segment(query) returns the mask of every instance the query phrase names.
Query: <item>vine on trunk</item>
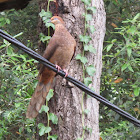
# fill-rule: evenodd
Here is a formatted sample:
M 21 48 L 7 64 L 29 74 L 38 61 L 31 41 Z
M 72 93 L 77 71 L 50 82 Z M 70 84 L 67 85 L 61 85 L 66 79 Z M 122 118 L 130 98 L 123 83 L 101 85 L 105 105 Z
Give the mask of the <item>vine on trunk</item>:
M 91 76 L 93 76 L 95 72 L 95 69 L 93 65 L 87 65 L 88 61 L 86 57 L 85 56 L 85 52 L 96 53 L 96 51 L 93 47 L 91 43 L 90 45 L 91 38 L 88 34 L 87 32 L 90 31 L 92 33 L 94 33 L 95 29 L 93 25 L 89 25 L 89 20 L 90 22 L 93 18 L 92 16 L 96 11 L 96 7 L 91 6 L 91 0 L 80 0 L 84 3 L 85 11 L 83 14 L 84 20 L 85 18 L 84 29 L 84 34 L 79 36 L 80 40 L 81 43 L 82 41 L 83 49 L 83 50 L 81 54 L 77 54 L 76 59 L 80 61 L 82 65 L 83 75 L 83 80 L 85 85 L 88 86 L 92 83 L 92 79 Z M 84 103 L 83 105 L 85 94 L 84 92 L 83 92 L 81 104 L 82 112 L 82 125 L 83 129 L 81 138 L 76 139 L 79 140 L 84 140 L 84 136 L 86 131 L 90 133 L 91 135 L 92 131 L 92 128 L 89 128 L 89 127 L 85 125 L 85 114 L 86 116 L 89 112 L 89 110 L 84 108 Z

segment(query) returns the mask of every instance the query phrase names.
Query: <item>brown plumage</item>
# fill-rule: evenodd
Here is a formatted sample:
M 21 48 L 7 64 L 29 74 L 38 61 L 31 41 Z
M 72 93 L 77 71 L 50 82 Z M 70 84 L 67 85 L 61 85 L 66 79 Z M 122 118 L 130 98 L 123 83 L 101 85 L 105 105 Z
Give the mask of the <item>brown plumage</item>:
M 29 2 L 30 1 L 32 0 L 0 0 L 0 11 L 12 9 L 13 8 L 17 10 L 25 8 L 28 4 Z
M 75 51 L 76 43 L 74 39 L 67 30 L 64 25 L 64 22 L 61 17 L 55 16 L 51 18 L 51 22 L 55 25 L 55 30 L 54 34 L 50 40 L 50 41 L 45 51 L 43 56 L 47 59 L 52 63 L 59 66 L 63 69 L 65 70 L 69 64 Z M 52 86 L 53 81 L 56 74 L 56 73 L 51 70 L 48 68 L 42 65 L 39 72 L 39 81 L 36 88 L 34 93 L 31 99 L 27 110 L 26 117 L 29 118 L 33 118 L 37 116 L 39 111 L 41 108 L 41 107 L 45 102 L 46 97 L 49 90 Z

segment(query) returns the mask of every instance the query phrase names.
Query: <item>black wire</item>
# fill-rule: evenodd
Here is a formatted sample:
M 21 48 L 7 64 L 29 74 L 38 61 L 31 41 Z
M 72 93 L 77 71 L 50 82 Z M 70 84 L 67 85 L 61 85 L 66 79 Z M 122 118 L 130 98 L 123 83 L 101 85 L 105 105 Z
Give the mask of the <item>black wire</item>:
M 108 107 L 113 110 L 132 123 L 137 126 L 140 127 L 140 121 L 138 120 L 134 117 L 128 113 L 122 110 L 115 105 L 111 103 L 106 99 L 100 95 L 97 94 L 93 91 L 87 87 L 81 82 L 76 80 L 70 76 L 67 76 L 66 79 L 67 80 L 75 85 L 86 93 L 99 101 Z M 0 36 L 7 40 L 11 43 L 13 44 L 28 54 L 32 57 L 40 62 L 55 72 L 57 72 L 57 70 L 54 64 L 50 63 L 49 61 L 37 53 L 32 50 L 28 48 L 23 44 L 16 39 L 2 31 L 1 29 L 0 32 Z M 65 73 L 61 70 L 57 73 L 61 76 L 64 77 L 65 75 Z

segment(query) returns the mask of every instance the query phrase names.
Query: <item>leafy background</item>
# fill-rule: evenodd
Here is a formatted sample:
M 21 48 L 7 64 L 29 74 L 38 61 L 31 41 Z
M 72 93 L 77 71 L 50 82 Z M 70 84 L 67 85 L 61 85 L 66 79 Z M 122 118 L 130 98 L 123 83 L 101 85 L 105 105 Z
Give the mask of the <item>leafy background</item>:
M 136 0 L 104 0 L 107 15 L 106 34 L 104 43 L 103 58 L 103 65 L 101 81 L 101 95 L 103 96 L 122 109 L 128 112 L 138 119 L 140 118 L 139 100 L 140 82 L 140 56 L 140 48 L 139 50 L 140 42 L 140 21 L 139 23 L 140 16 L 139 11 L 140 3 Z M 33 92 L 37 82 L 36 78 L 38 73 L 36 67 L 37 62 L 27 55 L 13 46 L 5 40 L 1 39 L 0 42 L 0 139 L 35 139 L 36 126 L 35 125 L 35 120 L 30 120 L 25 118 L 25 114 L 28 102 Z M 37 51 L 38 40 L 39 40 L 37 31 L 38 17 L 39 12 L 37 3 L 30 3 L 24 10 L 14 11 L 16 10 L 11 10 L 0 13 L 0 28 L 4 29 L 13 36 L 14 36 L 26 45 L 36 51 Z M 132 124 L 127 121 L 111 110 L 101 104 L 100 105 L 100 133 L 101 139 L 108 140 L 130 140 L 128 139 L 138 140 L 140 136 L 140 130 Z

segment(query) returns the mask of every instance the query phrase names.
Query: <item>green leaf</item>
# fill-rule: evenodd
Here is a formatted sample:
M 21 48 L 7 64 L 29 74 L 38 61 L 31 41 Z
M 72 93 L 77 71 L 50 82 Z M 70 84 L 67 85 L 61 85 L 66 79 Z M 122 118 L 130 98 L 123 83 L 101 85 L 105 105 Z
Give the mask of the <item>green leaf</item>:
M 112 48 L 113 44 L 109 44 L 108 46 L 107 44 L 107 52 Z
M 91 45 L 84 45 L 84 50 L 87 51 L 88 51 L 95 54 L 96 53 L 96 49 Z
M 49 111 L 49 107 L 44 105 L 43 104 L 39 112 L 39 113 L 43 112 L 43 111 L 47 113 Z
M 53 91 L 55 90 L 51 89 L 50 89 L 48 94 L 46 98 L 47 102 L 48 101 L 53 97 L 54 93 Z
M 9 46 L 7 49 L 7 53 L 8 55 L 12 55 L 13 53 L 13 48 Z
M 24 104 L 20 102 L 19 103 L 15 103 L 15 107 L 17 108 L 20 107 L 21 104 Z
M 53 124 L 57 124 L 58 122 L 58 117 L 53 113 L 49 113 L 49 120 L 51 120 Z
M 128 64 L 126 63 L 121 67 L 121 71 L 124 71 L 128 66 Z
M 84 64 L 86 64 L 88 61 L 86 57 L 81 56 L 81 54 L 77 54 L 76 59 L 79 60 Z
M 130 64 L 128 65 L 128 69 L 132 72 L 134 72 Z
M 86 86 L 90 86 L 88 85 L 92 83 L 92 79 L 90 77 L 86 77 L 85 79 L 84 77 L 84 83 Z
M 91 33 L 94 33 L 95 29 L 93 25 L 89 26 Z
M 25 55 L 20 54 L 22 55 L 19 56 L 23 59 L 24 63 L 26 60 L 26 59 Z
M 140 13 L 138 13 L 133 19 L 134 23 L 140 16 Z
M 39 129 L 42 129 L 40 128 L 44 126 L 44 124 L 40 123 L 39 123 L 38 126 Z
M 41 18 L 44 17 L 46 17 L 45 19 L 43 18 L 45 21 L 46 18 L 48 19 L 52 17 L 52 13 L 50 11 L 46 12 L 43 8 L 39 14 L 39 15 Z
M 53 23 L 50 23 L 46 22 L 45 25 L 47 28 L 49 27 L 53 27 L 51 28 L 55 29 L 55 27 Z
M 45 41 L 49 41 L 51 37 L 50 36 L 46 36 L 42 33 L 40 33 L 39 38 L 40 36 L 40 40 L 44 43 Z
M 39 122 L 38 127 L 40 129 L 39 132 L 40 137 L 41 136 L 45 134 L 45 133 L 49 133 L 51 131 L 51 127 L 47 127 L 49 126 L 45 127 L 44 124 L 40 123 Z
M 47 127 L 49 126 L 45 127 L 45 133 L 49 133 L 51 131 L 51 127 Z
M 91 12 L 96 13 L 96 7 L 89 7 L 85 8 L 89 11 L 93 11 Z
M 86 5 L 90 5 L 91 4 L 91 0 L 80 0 Z
M 17 34 L 13 37 L 15 38 L 20 36 L 23 35 L 23 32 L 21 32 Z
M 48 140 L 51 140 L 49 139 L 53 140 L 57 140 L 58 136 L 56 135 L 51 135 L 53 136 L 48 136 Z
M 93 76 L 96 70 L 93 65 L 88 65 L 90 66 L 86 67 L 86 72 L 89 74 L 87 75 Z
M 134 94 L 135 96 L 139 96 L 139 88 L 135 88 L 134 90 Z
M 127 54 L 130 58 L 132 52 L 132 48 L 130 47 L 128 47 L 127 50 Z
M 93 19 L 92 15 L 90 14 L 85 14 L 84 12 L 83 16 L 84 16 L 86 21 L 89 21 Z
M 87 109 L 85 109 L 84 112 L 86 114 L 88 114 L 90 111 Z
M 128 30 L 127 32 L 132 34 L 133 36 L 136 31 L 136 26 L 131 26 Z
M 112 42 L 112 44 L 116 42 L 117 40 L 118 39 L 114 39 L 110 42 Z
M 80 35 L 80 41 L 85 43 L 86 45 L 91 39 L 91 37 L 89 36 Z

